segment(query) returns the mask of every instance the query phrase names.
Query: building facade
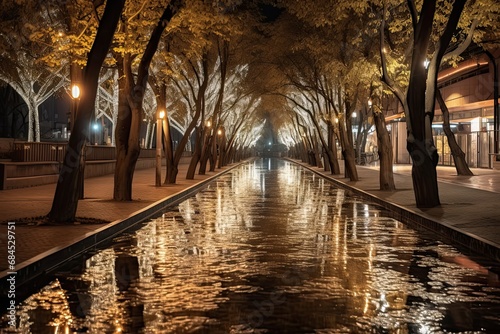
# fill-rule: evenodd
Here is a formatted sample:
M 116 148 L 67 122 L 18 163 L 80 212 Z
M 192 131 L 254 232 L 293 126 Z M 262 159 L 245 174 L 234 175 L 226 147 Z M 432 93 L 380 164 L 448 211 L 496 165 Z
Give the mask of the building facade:
M 499 139 L 494 135 L 498 131 L 498 97 L 496 101 L 497 107 L 497 113 L 495 117 L 495 95 L 495 90 L 498 90 L 498 69 L 500 61 L 500 48 L 490 52 L 479 52 L 459 63 L 457 67 L 450 67 L 440 71 L 438 78 L 438 86 L 450 113 L 450 124 L 459 145 L 465 153 L 469 167 L 480 168 L 494 168 L 498 146 L 494 141 Z M 406 149 L 406 123 L 404 119 L 404 114 L 401 112 L 386 118 L 392 139 L 394 155 L 394 163 L 410 163 L 410 157 Z M 439 164 L 451 166 L 454 162 L 442 127 L 443 116 L 439 105 L 436 101 L 436 107 L 433 125 L 434 142 L 439 154 Z M 497 127 L 495 130 L 495 118 L 497 118 Z

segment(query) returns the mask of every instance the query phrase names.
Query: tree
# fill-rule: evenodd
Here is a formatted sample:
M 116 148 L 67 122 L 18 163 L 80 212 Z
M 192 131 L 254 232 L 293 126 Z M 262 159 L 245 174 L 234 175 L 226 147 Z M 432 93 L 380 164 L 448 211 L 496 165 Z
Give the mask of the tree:
M 414 34 L 413 41 L 413 48 L 408 89 L 406 99 L 408 107 L 407 124 L 408 137 L 407 142 L 407 149 L 412 159 L 412 175 L 417 207 L 433 207 L 440 204 L 438 191 L 436 167 L 438 160 L 437 150 L 432 139 L 432 123 L 434 115 L 434 108 L 437 85 L 437 77 L 439 65 L 457 26 L 466 1 L 458 0 L 454 2 L 446 28 L 442 33 L 435 52 L 428 69 L 423 66 L 431 38 L 432 32 L 432 25 L 428 22 L 433 22 L 436 8 L 436 0 L 425 0 L 422 6 L 419 18 L 415 4 L 409 1 L 409 6 Z
M 377 136 L 377 145 L 380 162 L 379 182 L 380 190 L 391 191 L 396 189 L 393 172 L 393 151 L 390 137 L 386 125 L 384 113 L 381 107 L 381 99 L 380 94 L 372 94 L 370 99 L 371 103 L 371 112 L 372 110 Z
M 380 30 L 381 36 L 382 79 L 389 87 L 397 97 L 403 106 L 406 115 L 407 127 L 407 149 L 412 159 L 412 177 L 417 208 L 434 207 L 440 204 L 437 180 L 436 168 L 438 161 L 438 155 L 433 140 L 431 127 L 434 115 L 437 86 L 437 76 L 440 65 L 451 42 L 455 36 L 466 1 L 458 0 L 451 5 L 437 7 L 438 0 L 424 0 L 419 9 L 414 1 L 410 0 L 406 3 L 408 12 L 402 15 L 409 15 L 409 25 L 413 36 L 409 39 L 410 57 L 408 87 L 406 92 L 396 86 L 389 76 L 387 69 L 385 41 L 386 27 L 386 5 L 384 8 Z M 404 25 L 401 20 L 394 23 L 390 30 L 400 31 Z M 395 6 L 392 13 L 396 15 L 400 9 L 399 6 Z M 430 54 L 432 56 L 428 66 L 424 66 Z M 465 22 L 462 27 L 463 28 L 470 23 Z M 401 50 L 399 54 L 405 53 Z
M 370 77 L 361 72 L 374 45 L 372 39 L 362 32 L 370 30 L 362 15 L 358 15 L 359 9 L 355 4 L 342 2 L 331 2 L 331 11 L 324 11 L 322 6 L 318 3 L 293 3 L 283 2 L 284 6 L 300 20 L 294 27 L 299 30 L 300 42 L 292 46 L 293 53 L 304 52 L 311 58 L 305 64 L 316 63 L 318 81 L 307 80 L 308 84 L 303 87 L 316 89 L 328 103 L 325 109 L 325 119 L 328 123 L 328 133 L 337 133 L 342 150 L 345 166 L 346 175 L 352 180 L 358 180 L 355 162 L 356 162 L 352 132 L 352 115 L 366 106 L 360 105 L 360 95 L 372 83 L 373 71 Z M 326 153 L 335 151 L 331 148 L 325 148 Z M 362 9 L 366 7 L 357 2 Z M 357 147 L 359 152 L 364 148 Z M 332 49 L 332 45 L 339 46 Z M 300 66 L 300 71 L 304 66 Z M 366 100 L 362 103 L 366 105 Z
M 472 176 L 473 174 L 466 162 L 465 158 L 465 154 L 458 144 L 454 135 L 450 127 L 449 115 L 449 111 L 439 89 L 438 88 L 437 92 L 437 100 L 442 112 L 443 118 L 443 130 L 446 134 L 451 151 L 457 173 L 457 175 L 461 175 Z
M 205 50 L 200 60 L 195 63 L 187 59 L 187 64 L 191 65 L 182 72 L 183 80 L 175 82 L 180 91 L 186 103 L 189 107 L 188 109 L 193 115 L 189 124 L 183 136 L 175 153 L 174 159 L 174 163 L 178 164 L 186 145 L 193 130 L 196 129 L 195 132 L 196 137 L 194 150 L 186 176 L 187 179 L 193 179 L 197 165 L 199 161 L 201 153 L 202 127 L 204 127 L 205 101 L 205 93 L 207 89 L 209 81 L 209 74 L 211 65 L 209 62 L 209 53 Z M 190 78 L 195 78 L 193 85 Z M 201 116 L 201 121 L 199 127 L 198 124 Z
M 111 132 L 108 134 L 111 136 L 110 141 L 113 147 L 115 144 L 115 138 L 114 134 L 116 126 L 118 114 L 118 89 L 117 85 L 118 75 L 116 68 L 109 68 L 101 74 L 99 81 L 99 86 L 96 101 L 96 105 L 95 120 L 103 117 L 107 118 L 112 124 Z
M 83 149 L 89 138 L 89 125 L 93 115 L 100 71 L 105 58 L 113 38 L 114 33 L 124 6 L 126 0 L 117 0 L 112 2 L 108 1 L 105 6 L 104 11 L 100 20 L 93 45 L 88 54 L 88 59 L 84 73 L 82 95 L 78 107 L 74 127 L 70 137 L 66 154 L 64 158 L 51 209 L 48 214 L 48 218 L 55 223 L 68 223 L 74 221 L 77 209 L 80 183 L 78 181 L 80 174 L 80 166 L 82 162 L 83 153 Z
M 51 67 L 39 60 L 52 51 L 51 39 L 58 38 L 51 35 L 42 37 L 37 35 L 33 36 L 33 32 L 38 28 L 31 23 L 34 15 L 38 18 L 34 20 L 45 21 L 49 19 L 51 9 L 43 6 L 37 2 L 21 2 L 20 6 L 12 4 L 12 8 L 4 8 L 0 28 L 0 60 L 2 64 L 0 68 L 0 80 L 5 81 L 20 95 L 27 105 L 28 109 L 28 132 L 26 136 L 28 141 L 40 141 L 39 111 L 38 107 L 65 84 L 67 72 L 64 64 L 58 64 Z M 53 30 L 50 34 L 56 34 Z
M 257 113 L 258 108 L 261 107 L 261 99 L 253 95 L 238 96 L 234 93 L 235 100 L 231 106 L 227 106 L 225 115 L 223 117 L 224 131 L 224 135 L 227 140 L 223 149 L 223 151 L 219 160 L 220 164 L 219 168 L 226 165 L 235 159 L 237 144 L 240 140 L 240 133 L 242 128 L 249 127 L 253 124 L 255 125 L 259 120 Z
M 206 119 L 212 116 L 216 105 L 217 96 L 222 96 L 219 91 L 220 87 L 226 88 L 217 74 L 226 66 L 222 66 L 216 50 L 217 45 L 223 46 L 234 34 L 238 32 L 240 23 L 232 16 L 233 1 L 221 2 L 217 4 L 198 1 L 190 1 L 178 18 L 179 24 L 170 30 L 164 41 L 165 49 L 160 55 L 162 59 L 168 59 L 165 66 L 157 72 L 157 80 L 153 85 L 158 97 L 158 88 L 165 83 L 169 96 L 176 101 L 169 101 L 173 110 L 168 110 L 169 117 L 164 122 L 172 121 L 183 134 L 174 152 L 171 136 L 166 132 L 164 138 L 164 145 L 166 149 L 167 169 L 167 177 L 164 183 L 175 183 L 177 175 L 177 167 L 194 130 L 197 138 L 186 178 L 194 178 L 196 168 L 201 158 L 208 159 L 208 148 L 211 128 L 206 126 Z M 200 173 L 203 173 L 202 169 L 204 165 L 200 163 Z M 164 131 L 169 131 L 171 127 L 165 126 Z
M 117 154 L 116 161 L 113 198 L 120 201 L 132 201 L 132 184 L 135 167 L 140 151 L 140 133 L 143 111 L 143 101 L 148 82 L 149 67 L 161 40 L 162 33 L 174 16 L 184 4 L 182 0 L 172 0 L 164 9 L 162 14 L 152 31 L 137 68 L 137 77 L 132 70 L 134 58 L 138 55 L 128 50 L 120 54 L 121 50 L 116 48 L 118 65 L 120 94 L 119 95 L 119 112 L 115 137 Z M 125 21 L 123 19 L 120 33 L 126 36 L 129 32 L 127 25 L 131 18 Z

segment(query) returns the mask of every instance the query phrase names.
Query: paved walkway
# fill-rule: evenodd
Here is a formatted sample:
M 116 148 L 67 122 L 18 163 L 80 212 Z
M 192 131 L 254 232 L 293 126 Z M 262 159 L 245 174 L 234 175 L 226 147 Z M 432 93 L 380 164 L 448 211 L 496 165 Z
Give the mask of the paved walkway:
M 404 212 L 414 213 L 455 231 L 459 234 L 469 236 L 469 240 L 476 240 L 489 245 L 494 249 L 500 250 L 500 171 L 492 170 L 474 169 L 475 177 L 458 177 L 453 167 L 439 167 L 438 171 L 441 206 L 436 208 L 421 210 L 415 207 L 410 172 L 411 167 L 398 165 L 395 169 L 395 179 L 397 190 L 393 192 L 385 192 L 378 190 L 378 167 L 358 167 L 360 182 L 350 182 L 341 175 L 335 177 L 319 168 L 310 169 L 349 186 L 356 188 L 382 201 L 402 208 Z M 154 187 L 154 169 L 137 170 L 134 175 L 133 202 L 112 202 L 113 175 L 85 179 L 85 199 L 79 201 L 77 216 L 97 218 L 109 221 L 122 220 L 132 216 L 137 212 L 166 197 L 178 194 L 235 166 L 228 166 L 206 175 L 196 175 L 194 180 L 185 180 L 187 161 L 179 166 L 178 184 L 158 187 Z M 67 246 L 86 235 L 90 235 L 97 231 L 109 228 L 109 225 L 87 224 L 64 226 L 30 226 L 16 224 L 16 263 L 19 264 L 42 258 L 49 253 Z M 56 185 L 45 185 L 35 187 L 0 191 L 0 221 L 15 221 L 25 217 L 43 216 L 49 212 Z M 0 225 L 3 230 L 0 234 L 0 272 L 7 270 L 7 248 L 6 243 L 7 225 Z M 486 255 L 500 260 L 497 253 Z

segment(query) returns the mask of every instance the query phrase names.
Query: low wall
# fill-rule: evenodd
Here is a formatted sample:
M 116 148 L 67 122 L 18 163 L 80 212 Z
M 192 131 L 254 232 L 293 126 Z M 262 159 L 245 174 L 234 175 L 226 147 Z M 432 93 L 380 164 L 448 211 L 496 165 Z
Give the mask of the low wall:
M 0 138 L 0 159 L 11 159 L 13 155 L 14 145 L 15 140 L 12 138 Z
M 11 151 L 10 153 L 13 162 L 43 162 L 47 161 L 60 162 L 65 158 L 68 142 L 28 142 L 18 141 L 16 142 L 4 142 L 4 145 L 7 150 L 7 146 L 11 147 Z M 114 146 L 104 145 L 86 145 L 85 154 L 87 161 L 106 160 L 116 160 L 116 149 Z M 156 155 L 156 149 L 140 149 L 139 158 L 154 158 Z M 0 150 L 2 147 L 0 144 Z
M 56 183 L 59 177 L 59 169 L 61 164 L 57 162 L 52 162 L 0 162 L 0 190 L 12 189 L 29 187 L 47 184 Z M 94 161 L 86 161 L 85 172 L 85 178 L 101 176 L 114 173 L 116 163 L 115 160 L 98 160 Z M 136 169 L 143 169 L 155 167 L 156 161 L 154 158 L 140 158 L 136 164 Z M 161 163 L 164 163 L 163 158 Z

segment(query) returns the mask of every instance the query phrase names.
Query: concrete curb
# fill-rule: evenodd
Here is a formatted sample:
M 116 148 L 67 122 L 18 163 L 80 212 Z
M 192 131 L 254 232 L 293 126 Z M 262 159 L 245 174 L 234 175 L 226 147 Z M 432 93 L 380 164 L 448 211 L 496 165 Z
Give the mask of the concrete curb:
M 199 191 L 219 177 L 248 161 L 244 161 L 236 164 L 223 171 L 187 188 L 176 194 L 164 198 L 140 210 L 133 213 L 128 217 L 124 219 L 115 221 L 92 232 L 86 234 L 79 238 L 70 241 L 67 245 L 55 247 L 47 251 L 21 263 L 16 265 L 16 272 L 13 273 L 8 270 L 0 272 L 0 291 L 3 295 L 7 295 L 10 284 L 6 281 L 10 277 L 15 277 L 16 291 L 22 286 L 25 291 L 40 286 L 40 278 L 44 275 L 53 272 L 55 268 L 62 264 L 75 259 L 90 251 L 97 250 L 103 244 L 110 241 L 119 234 L 131 229 L 135 225 L 142 221 L 151 218 L 163 210 L 176 205 Z M 16 293 L 16 296 L 21 294 Z
M 330 177 L 316 170 L 309 166 L 287 159 L 289 161 L 309 170 L 333 183 L 340 188 L 350 191 L 355 194 L 380 206 L 389 211 L 391 217 L 404 223 L 418 230 L 424 230 L 432 232 L 438 235 L 438 238 L 452 244 L 466 248 L 481 255 L 489 258 L 495 261 L 500 261 L 500 248 L 496 245 L 478 236 L 461 231 L 451 226 L 445 222 L 436 220 L 419 213 L 413 211 L 397 204 L 387 201 L 365 191 L 346 184 L 332 177 Z

